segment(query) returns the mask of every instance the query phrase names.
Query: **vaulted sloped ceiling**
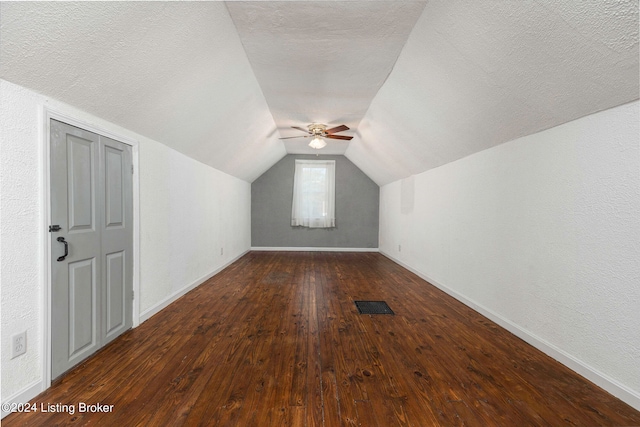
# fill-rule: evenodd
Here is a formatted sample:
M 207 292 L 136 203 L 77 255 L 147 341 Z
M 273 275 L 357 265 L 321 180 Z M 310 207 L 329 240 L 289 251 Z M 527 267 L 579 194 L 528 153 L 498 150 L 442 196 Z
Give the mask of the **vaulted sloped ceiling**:
M 286 154 L 265 100 L 224 3 L 216 2 L 1 2 L 0 7 L 0 77 L 62 101 L 160 142 L 215 168 L 248 181 L 255 179 Z
M 433 0 L 426 2 L 399 1 L 191 2 L 0 2 L 0 77 L 60 100 L 156 140 L 224 172 L 252 181 L 287 153 L 308 152 L 307 139 L 281 141 L 277 138 L 297 134 L 289 126 L 320 122 L 330 125 L 348 124 L 354 139 L 349 143 L 331 141 L 320 153 L 343 153 L 380 185 L 447 163 L 510 140 L 639 98 L 638 0 Z
M 426 6 L 397 62 L 393 72 L 372 103 L 358 130 L 358 138 L 351 142 L 345 155 L 377 182 L 383 184 L 442 165 L 510 140 L 555 126 L 589 114 L 638 99 L 639 89 L 638 2 L 634 0 L 577 0 L 468 1 L 432 0 Z
M 229 2 L 228 8 L 255 74 L 261 86 L 280 133 L 284 137 L 305 135 L 298 130 L 292 130 L 291 126 L 305 127 L 314 122 L 326 124 L 331 127 L 345 123 L 353 132 L 342 132 L 341 135 L 353 135 L 373 99 L 391 71 L 425 4 L 423 1 L 381 2 L 326 2 Z M 287 153 L 316 153 L 308 144 L 308 138 L 284 139 Z M 349 142 L 329 139 L 329 145 L 321 150 L 325 154 L 344 154 Z

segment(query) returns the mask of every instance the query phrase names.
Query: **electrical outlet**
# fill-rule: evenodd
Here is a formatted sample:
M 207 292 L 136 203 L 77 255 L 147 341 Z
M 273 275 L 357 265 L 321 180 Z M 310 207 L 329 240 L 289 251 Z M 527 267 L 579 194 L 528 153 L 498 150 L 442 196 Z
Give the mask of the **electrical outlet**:
M 26 331 L 12 336 L 11 340 L 12 344 L 11 357 L 12 359 L 17 357 L 25 353 L 27 345 L 26 338 Z
M 401 245 L 398 245 L 398 252 L 401 252 Z
M 224 255 L 224 250 L 222 247 L 220 250 L 220 255 Z

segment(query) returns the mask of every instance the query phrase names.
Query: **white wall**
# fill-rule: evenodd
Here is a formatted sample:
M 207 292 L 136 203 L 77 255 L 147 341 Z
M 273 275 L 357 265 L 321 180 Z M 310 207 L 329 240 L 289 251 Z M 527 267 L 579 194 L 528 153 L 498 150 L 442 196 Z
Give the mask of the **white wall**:
M 139 304 L 142 320 L 146 319 L 182 293 L 217 271 L 250 248 L 250 184 L 206 166 L 154 141 L 22 87 L 0 80 L 0 202 L 1 362 L 2 402 L 32 397 L 41 390 L 43 379 L 43 287 L 45 283 L 42 258 L 44 233 L 43 183 L 42 178 L 43 163 L 42 114 L 45 106 L 107 131 L 139 141 L 140 215 L 140 287 Z M 28 351 L 24 355 L 10 361 L 10 339 L 12 335 L 25 330 L 28 334 Z M 219 255 L 222 247 L 225 255 Z
M 141 165 L 141 282 L 143 286 L 140 308 L 143 320 L 163 307 L 169 299 L 184 290 L 187 285 L 200 283 L 213 272 L 250 249 L 250 211 L 251 203 L 250 184 L 200 163 L 158 143 L 143 141 L 140 151 Z
M 640 182 L 639 105 L 636 101 L 509 142 L 404 180 L 396 181 L 381 188 L 380 251 L 400 262 L 622 399 L 640 409 Z

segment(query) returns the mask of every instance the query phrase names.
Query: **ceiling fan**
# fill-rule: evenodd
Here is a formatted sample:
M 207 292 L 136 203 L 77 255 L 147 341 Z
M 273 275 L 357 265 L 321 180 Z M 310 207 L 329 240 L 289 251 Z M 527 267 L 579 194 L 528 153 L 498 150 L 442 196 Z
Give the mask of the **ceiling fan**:
M 335 134 L 349 129 L 346 125 L 342 125 L 327 129 L 327 125 L 314 123 L 307 126 L 308 130 L 297 126 L 292 126 L 292 128 L 303 131 L 309 135 L 294 136 L 292 137 L 279 138 L 281 139 L 304 138 L 312 137 L 313 138 L 309 145 L 311 147 L 315 149 L 320 149 L 326 146 L 326 142 L 322 138 L 345 140 L 350 140 L 354 137 L 350 136 L 337 135 Z

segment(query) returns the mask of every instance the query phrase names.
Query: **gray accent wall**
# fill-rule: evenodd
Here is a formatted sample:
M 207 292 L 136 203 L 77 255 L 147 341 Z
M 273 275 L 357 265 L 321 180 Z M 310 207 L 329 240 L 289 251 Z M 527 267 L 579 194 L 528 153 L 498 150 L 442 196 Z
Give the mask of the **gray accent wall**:
M 334 156 L 294 155 L 290 154 L 283 158 L 252 183 L 251 188 L 251 247 L 332 247 L 355 248 L 378 248 L 379 212 L 379 186 L 349 160 L 341 155 Z M 291 227 L 291 216 L 295 159 L 326 160 L 336 160 L 335 174 L 336 180 L 336 227 L 325 229 L 298 227 Z

